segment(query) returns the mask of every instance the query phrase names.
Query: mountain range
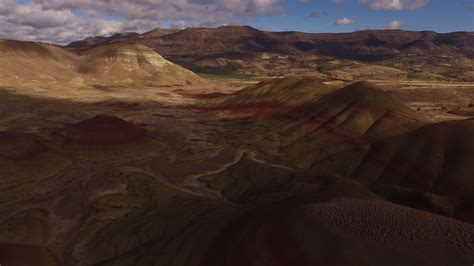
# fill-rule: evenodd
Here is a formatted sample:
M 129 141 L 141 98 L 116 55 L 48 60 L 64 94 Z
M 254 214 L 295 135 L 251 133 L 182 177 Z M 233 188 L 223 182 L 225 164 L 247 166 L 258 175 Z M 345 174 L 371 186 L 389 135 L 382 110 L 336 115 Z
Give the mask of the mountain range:
M 468 81 L 474 80 L 474 32 L 456 32 L 442 34 L 430 31 L 378 30 L 366 30 L 349 33 L 308 33 L 291 31 L 287 32 L 273 32 L 263 31 L 247 26 L 224 26 L 216 28 L 188 28 L 183 30 L 163 29 L 159 28 L 142 34 L 134 33 L 121 33 L 106 37 L 93 37 L 71 43 L 67 48 L 89 48 L 117 42 L 137 43 L 150 47 L 171 61 L 197 72 L 228 72 L 281 75 L 289 71 L 302 73 L 309 72 L 318 73 L 322 76 L 349 80 L 358 78 L 365 72 L 371 72 L 372 78 L 377 78 L 384 75 L 408 78 Z M 384 73 L 375 77 L 373 73 L 373 65 Z

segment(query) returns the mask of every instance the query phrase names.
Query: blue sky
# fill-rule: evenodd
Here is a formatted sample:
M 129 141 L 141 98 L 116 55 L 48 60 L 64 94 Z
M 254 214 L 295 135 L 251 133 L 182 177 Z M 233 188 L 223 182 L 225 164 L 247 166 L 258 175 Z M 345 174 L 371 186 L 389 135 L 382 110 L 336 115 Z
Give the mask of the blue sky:
M 425 7 L 415 10 L 375 10 L 366 5 L 362 4 L 356 0 L 347 0 L 339 4 L 334 4 L 329 1 L 322 1 L 314 0 L 302 5 L 299 1 L 286 1 L 283 3 L 286 15 L 280 16 L 269 15 L 257 17 L 252 20 L 250 24 L 260 28 L 279 31 L 282 30 L 292 30 L 310 32 L 345 32 L 366 29 L 384 28 L 390 23 L 394 21 L 399 21 L 403 29 L 413 30 L 417 31 L 422 30 L 431 30 L 439 32 L 466 31 L 474 31 L 474 13 L 472 7 L 474 1 L 466 0 L 431 0 Z M 345 17 L 354 20 L 356 23 L 349 25 L 335 25 L 336 20 Z M 322 15 L 318 17 L 308 17 L 313 11 Z
M 474 31 L 474 0 L 293 0 L 127 0 L 0 0 L 0 38 L 49 42 L 62 44 L 92 36 L 106 36 L 121 32 L 144 32 L 159 27 L 183 28 L 190 27 L 214 27 L 224 25 L 249 25 L 260 29 L 272 31 L 339 32 L 348 32 L 365 29 L 383 29 L 430 30 L 440 32 L 465 31 Z

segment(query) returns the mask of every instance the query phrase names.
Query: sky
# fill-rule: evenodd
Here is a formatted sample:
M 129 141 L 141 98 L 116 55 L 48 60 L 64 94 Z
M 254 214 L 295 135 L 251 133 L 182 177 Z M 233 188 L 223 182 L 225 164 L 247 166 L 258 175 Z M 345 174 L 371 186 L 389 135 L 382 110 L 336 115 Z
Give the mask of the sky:
M 474 31 L 474 0 L 293 0 L 144 0 L 0 0 L 0 38 L 65 44 L 91 36 L 107 36 L 121 32 L 146 32 L 158 27 L 168 28 L 205 27 L 214 27 L 226 25 L 248 25 L 262 30 L 275 31 L 336 32 L 348 32 L 367 29 L 400 29 L 420 31 L 429 30 L 443 33 L 457 31 Z

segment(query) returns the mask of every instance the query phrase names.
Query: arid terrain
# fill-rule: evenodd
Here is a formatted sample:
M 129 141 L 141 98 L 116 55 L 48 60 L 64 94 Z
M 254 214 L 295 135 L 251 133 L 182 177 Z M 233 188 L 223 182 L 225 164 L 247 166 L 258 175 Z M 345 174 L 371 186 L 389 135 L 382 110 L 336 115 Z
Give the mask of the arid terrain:
M 0 265 L 175 265 L 219 266 L 266 265 L 473 265 L 474 257 L 474 104 L 473 33 L 438 34 L 429 32 L 367 31 L 345 34 L 268 33 L 245 27 L 223 27 L 218 29 L 157 30 L 144 34 L 127 34 L 90 38 L 64 47 L 46 44 L 3 40 L 0 47 Z M 216 35 L 233 37 L 214 42 Z
M 218 28 L 189 28 L 182 30 L 157 29 L 143 34 L 131 33 L 118 34 L 108 37 L 95 37 L 71 43 L 67 47 L 76 48 L 98 47 L 112 43 L 132 43 L 141 44 L 153 49 L 166 58 L 196 72 L 226 73 L 230 72 L 276 76 L 286 76 L 288 73 L 317 76 L 321 79 L 335 79 L 349 81 L 363 79 L 388 79 L 474 81 L 474 71 L 472 67 L 474 58 L 474 32 L 456 32 L 444 34 L 428 31 L 421 32 L 398 30 L 367 30 L 350 33 L 320 34 L 289 31 L 285 32 L 268 32 L 245 26 L 223 26 Z

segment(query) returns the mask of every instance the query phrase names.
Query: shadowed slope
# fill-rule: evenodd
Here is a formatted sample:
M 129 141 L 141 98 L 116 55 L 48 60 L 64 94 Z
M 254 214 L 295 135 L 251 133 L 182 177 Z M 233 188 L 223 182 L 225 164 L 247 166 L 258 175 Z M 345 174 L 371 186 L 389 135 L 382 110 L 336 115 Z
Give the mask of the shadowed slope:
M 5 138 L 1 154 L 15 158 L 14 164 L 23 157 L 35 161 L 35 156 L 15 154 L 15 147 L 39 147 L 46 150 L 57 140 L 63 152 L 93 161 L 76 160 L 76 168 L 59 178 L 62 182 L 42 182 L 1 187 L 2 202 L 0 210 L 0 246 L 2 259 L 11 264 L 35 261 L 39 264 L 54 265 L 49 250 L 53 251 L 58 265 L 220 265 L 373 265 L 387 264 L 404 265 L 470 264 L 473 258 L 473 225 L 388 203 L 348 175 L 343 178 L 313 175 L 311 171 L 321 169 L 338 170 L 363 159 L 363 151 L 369 150 L 372 138 L 361 141 L 365 150 L 355 140 L 343 147 L 360 152 L 358 158 L 353 152 L 336 160 L 331 168 L 317 163 L 305 169 L 290 169 L 294 164 L 281 154 L 272 152 L 264 142 L 288 143 L 281 133 L 283 129 L 298 128 L 290 114 L 296 117 L 313 116 L 315 121 L 326 114 L 337 117 L 330 111 L 332 106 L 343 105 L 343 96 L 348 94 L 360 101 L 351 117 L 371 117 L 372 111 L 386 107 L 400 117 L 410 117 L 410 110 L 399 109 L 398 104 L 384 99 L 385 93 L 350 87 L 295 103 L 292 112 L 283 112 L 248 123 L 221 122 L 201 120 L 175 109 L 165 110 L 172 116 L 157 120 L 147 120 L 150 131 L 164 148 L 152 148 L 155 138 L 150 138 L 147 130 L 117 117 L 99 116 L 66 127 L 59 136 L 48 136 L 41 140 L 30 134 L 24 144 L 14 138 Z M 46 120 L 67 122 L 101 110 L 101 105 L 70 104 L 68 111 L 45 101 L 38 104 Z M 308 146 L 308 154 L 297 154 L 292 160 L 313 159 L 329 150 L 336 157 L 338 150 L 330 150 L 333 142 L 324 142 L 315 137 L 304 143 Z M 120 117 L 132 117 L 136 121 L 142 118 L 142 108 L 120 113 Z M 331 127 L 343 137 L 348 129 L 336 123 Z M 444 136 L 462 141 L 464 128 L 455 134 Z M 357 134 L 364 131 L 356 122 L 352 127 Z M 330 133 L 319 132 L 329 140 Z M 318 88 L 307 88 L 309 95 Z M 43 174 L 43 170 L 24 165 Z M 38 131 L 46 135 L 48 127 Z M 265 156 L 260 149 L 274 156 Z M 290 93 L 281 88 L 278 93 Z M 457 167 L 454 161 L 450 171 Z M 32 254 L 28 258 L 20 254 Z
M 296 132 L 303 129 L 304 138 L 315 138 L 322 133 L 330 133 L 336 137 L 350 138 L 351 139 L 362 137 L 367 138 L 379 138 L 397 134 L 412 128 L 421 122 L 424 119 L 414 111 L 401 103 L 396 101 L 379 89 L 367 82 L 356 82 L 356 83 L 335 91 L 316 101 L 306 104 L 284 116 L 284 118 L 292 121 L 286 126 L 284 126 L 285 133 Z
M 0 244 L 0 259 L 4 265 L 9 265 L 26 266 L 30 265 L 45 266 L 54 266 L 58 264 L 52 252 L 46 248 L 42 247 L 24 245 L 6 244 Z
M 275 105 L 267 104 L 265 109 L 248 109 L 249 116 L 257 127 L 248 129 L 251 133 L 239 139 L 258 149 L 271 158 L 276 158 L 284 165 L 299 168 L 304 171 L 309 171 L 315 175 L 333 175 L 345 178 L 353 178 L 371 188 L 384 197 L 398 203 L 469 221 L 474 221 L 473 201 L 474 189 L 470 180 L 474 169 L 472 165 L 474 148 L 472 140 L 473 130 L 473 120 L 455 121 L 429 125 L 427 120 L 417 112 L 409 108 L 368 82 L 357 82 L 341 89 L 325 90 L 322 96 L 312 96 L 310 91 L 318 92 L 317 86 L 307 88 L 307 98 L 301 99 L 293 97 L 301 92 L 293 86 L 285 86 L 292 83 L 285 79 L 250 88 L 232 96 L 230 100 L 224 102 L 224 107 L 231 108 L 227 103 L 233 101 L 258 103 L 260 99 L 266 99 L 267 103 L 275 100 Z M 285 109 L 279 102 L 279 95 L 285 95 L 290 99 L 296 99 L 300 103 Z M 231 184 L 226 190 L 239 189 L 243 189 L 236 184 Z M 268 84 L 284 84 L 274 90 Z M 259 129 L 260 135 L 253 133 Z
M 94 218 L 87 223 L 71 244 L 75 251 L 73 255 L 75 261 L 82 262 L 79 264 L 126 265 L 198 265 L 207 250 L 209 243 L 227 223 L 241 212 L 238 208 L 231 206 L 223 201 L 203 198 L 180 191 L 149 176 L 136 170 L 123 168 L 108 172 L 106 177 L 91 180 L 86 184 L 91 194 L 89 199 L 94 211 Z
M 29 193 L 27 188 L 30 188 L 39 184 L 45 185 L 55 181 L 58 175 L 62 173 L 70 167 L 73 162 L 66 157 L 52 150 L 46 146 L 33 134 L 5 131 L 0 131 L 0 192 L 0 202 L 26 196 Z
M 268 91 L 263 97 L 276 102 L 271 116 L 263 115 L 260 110 L 254 110 L 253 117 L 262 118 L 258 123 L 270 131 L 264 139 L 259 141 L 258 145 L 264 145 L 273 147 L 274 151 L 291 163 L 291 165 L 306 168 L 318 161 L 343 150 L 351 149 L 356 145 L 365 144 L 409 131 L 425 124 L 425 119 L 413 110 L 398 102 L 368 82 L 357 82 L 341 89 L 330 89 L 317 83 L 310 83 L 305 89 L 303 94 L 291 87 L 284 86 L 275 90 Z M 278 105 L 281 94 L 288 98 L 294 99 L 294 106 L 285 109 Z M 250 89 L 243 93 L 250 93 Z M 255 90 L 258 95 L 258 86 Z
M 347 198 L 323 202 L 317 202 L 309 200 L 290 200 L 271 207 L 260 208 L 233 222 L 216 240 L 208 253 L 208 259 L 200 265 L 206 266 L 259 265 L 279 266 L 290 265 L 378 265 L 382 263 L 388 265 L 468 264 L 474 257 L 473 243 L 474 229 L 472 225 L 424 212 L 380 201 L 372 201 Z
M 471 175 L 474 171 L 474 141 L 472 137 L 474 133 L 474 120 L 466 120 L 445 122 L 426 126 L 411 132 L 372 145 L 368 152 L 364 161 L 356 173 L 356 178 L 363 183 L 375 182 L 385 184 L 397 185 L 424 190 L 433 190 L 446 195 L 454 195 L 474 199 L 474 182 Z
M 275 201 L 279 198 L 283 198 L 288 197 L 295 178 L 296 173 L 290 169 L 257 161 L 253 156 L 246 154 L 238 161 L 233 165 L 229 167 L 224 171 L 214 174 L 202 176 L 199 180 L 209 188 L 216 191 L 220 191 L 220 194 L 233 202 L 248 203 Z
M 101 115 L 70 126 L 59 133 L 64 139 L 61 147 L 65 152 L 74 154 L 77 158 L 96 160 L 101 160 L 125 158 L 147 155 L 158 147 L 157 143 L 149 136 L 147 130 L 120 119 L 114 116 Z
M 372 144 L 365 152 L 357 153 L 359 163 L 351 177 L 366 185 L 370 185 L 373 190 L 387 199 L 394 202 L 458 218 L 465 221 L 474 222 L 474 183 L 471 178 L 474 171 L 474 143 L 472 137 L 474 133 L 474 120 L 453 121 L 425 126 L 414 131 L 379 142 Z M 335 160 L 345 157 L 345 154 L 335 155 Z

